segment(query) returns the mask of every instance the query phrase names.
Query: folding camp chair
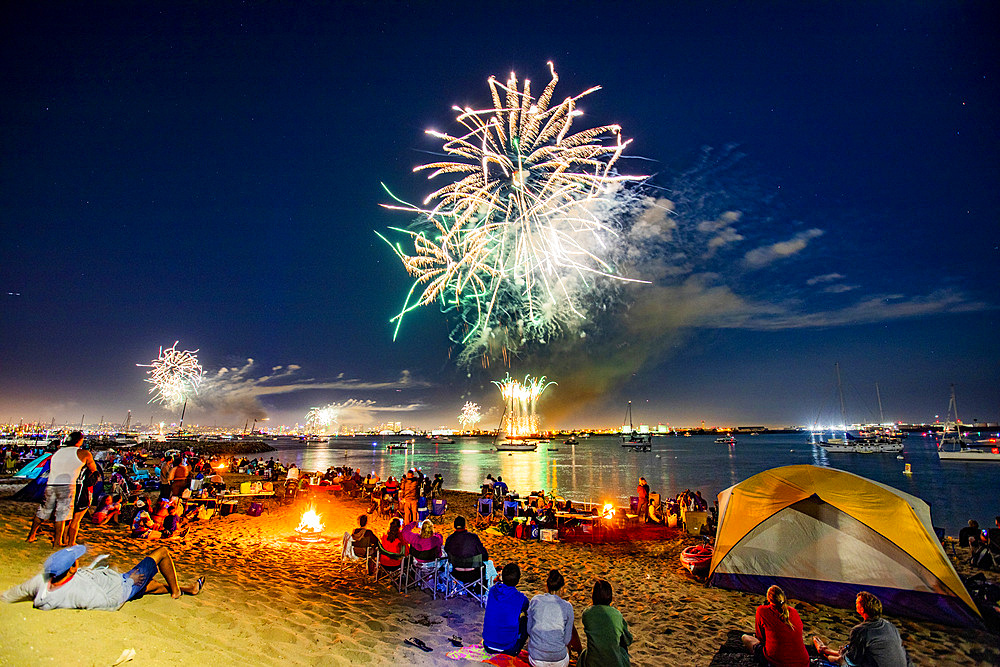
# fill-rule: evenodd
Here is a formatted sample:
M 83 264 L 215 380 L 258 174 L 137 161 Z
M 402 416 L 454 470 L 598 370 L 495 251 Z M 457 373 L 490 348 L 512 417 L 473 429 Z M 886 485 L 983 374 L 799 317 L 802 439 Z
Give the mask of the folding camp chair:
M 493 514 L 493 500 L 490 496 L 486 498 L 480 498 L 477 505 L 477 512 L 475 525 L 477 529 L 488 527 L 492 524 Z
M 442 498 L 434 498 L 431 502 L 431 510 L 430 512 L 432 516 L 442 516 L 445 512 L 447 508 L 447 501 Z
M 445 597 L 450 598 L 467 595 L 477 601 L 481 606 L 485 607 L 488 595 L 489 585 L 487 581 L 486 568 L 482 560 L 482 556 L 478 554 L 474 557 L 465 559 L 450 558 L 451 570 L 447 575 Z M 459 578 L 462 572 L 471 572 L 476 571 L 475 578 L 467 582 Z
M 376 569 L 374 577 L 375 582 L 382 580 L 388 580 L 398 591 L 402 592 L 405 588 L 405 560 L 406 554 L 405 543 L 402 552 L 396 553 L 386 550 L 380 542 L 377 547 L 376 562 Z M 386 556 L 390 558 L 400 560 L 400 565 L 395 567 L 388 566 L 382 564 L 380 556 Z
M 432 599 L 436 599 L 438 592 L 439 574 L 446 561 L 442 559 L 436 559 L 428 561 L 418 559 L 411 553 L 404 561 L 401 569 L 402 583 L 401 593 L 414 588 L 429 590 L 432 595 Z
M 504 517 L 511 521 L 517 517 L 519 512 L 519 502 L 515 500 L 505 500 L 503 506 L 503 513 Z
M 369 546 L 365 551 L 364 555 L 360 556 L 355 553 L 352 535 L 350 532 L 345 532 L 342 541 L 342 547 L 340 563 L 340 573 L 343 574 L 345 567 L 358 569 L 366 581 L 371 577 L 368 564 L 372 556 L 373 547 Z

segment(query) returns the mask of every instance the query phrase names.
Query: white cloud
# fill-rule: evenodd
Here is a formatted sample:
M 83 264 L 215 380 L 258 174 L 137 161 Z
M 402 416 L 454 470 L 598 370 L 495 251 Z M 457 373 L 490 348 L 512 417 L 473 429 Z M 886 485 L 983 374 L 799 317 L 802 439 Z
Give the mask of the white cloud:
M 836 273 L 827 274 L 816 276 L 807 280 L 806 284 L 811 286 L 823 283 L 833 282 L 845 278 L 843 274 Z
M 945 313 L 968 313 L 988 310 L 993 307 L 983 302 L 971 301 L 961 293 L 949 290 L 941 290 L 930 294 L 912 297 L 895 294 L 868 297 L 843 308 L 809 313 L 797 312 L 791 309 L 773 313 L 752 313 L 737 325 L 741 328 L 764 330 L 778 330 L 859 325 L 892 321 Z
M 806 248 L 811 239 L 821 236 L 825 232 L 815 228 L 798 233 L 791 239 L 754 249 L 746 253 L 743 260 L 750 268 L 759 268 L 793 255 Z
M 399 378 L 391 381 L 375 382 L 344 378 L 342 372 L 335 381 L 318 381 L 312 378 L 297 378 L 301 366 L 294 364 L 272 367 L 270 375 L 257 376 L 255 361 L 250 357 L 245 365 L 238 368 L 221 368 L 215 373 L 207 376 L 195 400 L 199 406 L 225 413 L 262 417 L 267 414 L 260 401 L 261 397 L 286 394 L 309 390 L 380 391 L 431 386 L 428 382 L 415 380 L 408 370 L 401 371 Z
M 835 285 L 830 285 L 821 290 L 825 293 L 836 294 L 843 293 L 854 290 L 859 288 L 860 286 L 856 285 L 839 284 Z

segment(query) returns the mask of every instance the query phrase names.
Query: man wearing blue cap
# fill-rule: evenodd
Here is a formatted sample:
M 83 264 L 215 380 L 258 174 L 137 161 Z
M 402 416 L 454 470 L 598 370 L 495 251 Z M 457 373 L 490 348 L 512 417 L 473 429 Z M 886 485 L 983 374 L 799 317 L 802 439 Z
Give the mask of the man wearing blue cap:
M 117 610 L 127 602 L 147 594 L 169 594 L 176 599 L 183 594 L 198 595 L 204 584 L 204 576 L 189 586 L 179 586 L 172 558 L 166 547 L 158 547 L 124 575 L 108 567 L 94 568 L 103 555 L 87 568 L 78 569 L 78 560 L 87 550 L 86 545 L 75 545 L 55 552 L 46 559 L 42 573 L 23 583 L 10 588 L 0 596 L 4 602 L 14 602 L 31 599 L 36 609 L 82 609 Z M 166 584 L 152 580 L 158 571 L 166 579 Z

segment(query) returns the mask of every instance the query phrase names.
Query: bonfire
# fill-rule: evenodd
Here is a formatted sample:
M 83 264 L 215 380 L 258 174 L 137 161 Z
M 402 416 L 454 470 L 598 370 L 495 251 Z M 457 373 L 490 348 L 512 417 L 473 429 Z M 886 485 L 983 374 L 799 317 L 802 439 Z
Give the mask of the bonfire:
M 307 543 L 324 542 L 328 542 L 330 539 L 322 535 L 323 530 L 325 526 L 321 521 L 321 515 L 316 512 L 313 506 L 304 512 L 296 529 L 296 535 L 291 538 L 294 541 Z

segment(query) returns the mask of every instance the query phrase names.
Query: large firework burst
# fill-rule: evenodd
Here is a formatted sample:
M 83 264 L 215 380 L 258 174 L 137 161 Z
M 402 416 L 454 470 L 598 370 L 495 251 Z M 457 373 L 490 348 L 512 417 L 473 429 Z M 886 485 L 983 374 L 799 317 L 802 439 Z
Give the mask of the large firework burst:
M 170 410 L 180 409 L 192 394 L 196 394 L 203 377 L 203 370 L 196 357 L 198 350 L 186 350 L 180 351 L 176 349 L 178 340 L 169 348 L 161 348 L 158 357 L 149 364 L 136 364 L 140 367 L 148 367 L 146 382 L 151 384 L 149 392 L 152 396 L 148 403 L 158 402 L 163 404 Z
M 420 206 L 406 204 L 386 206 L 419 215 L 409 230 L 396 229 L 411 236 L 414 248 L 412 255 L 393 245 L 394 250 L 415 280 L 396 323 L 411 309 L 436 302 L 458 321 L 450 338 L 463 346 L 465 361 L 487 352 L 514 350 L 529 342 L 543 342 L 587 319 L 587 297 L 603 279 L 628 281 L 616 271 L 615 258 L 621 216 L 639 199 L 624 184 L 644 177 L 619 175 L 614 166 L 631 140 L 622 139 L 619 125 L 607 125 L 573 132 L 573 121 L 583 113 L 576 107 L 580 99 L 600 89 L 596 86 L 550 107 L 558 77 L 550 62 L 551 80 L 536 100 L 527 79 L 520 90 L 514 73 L 504 85 L 491 76 L 488 82 L 494 106 L 486 109 L 455 108 L 464 131 L 456 136 L 429 130 L 428 134 L 443 141 L 443 151 L 454 159 L 419 165 L 414 171 L 429 171 L 428 177 L 458 177 L 429 195 Z

